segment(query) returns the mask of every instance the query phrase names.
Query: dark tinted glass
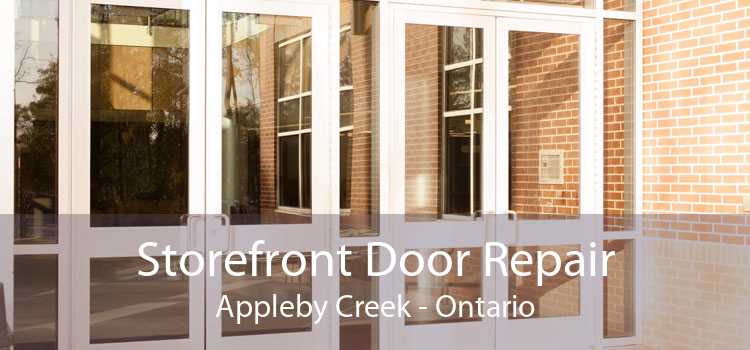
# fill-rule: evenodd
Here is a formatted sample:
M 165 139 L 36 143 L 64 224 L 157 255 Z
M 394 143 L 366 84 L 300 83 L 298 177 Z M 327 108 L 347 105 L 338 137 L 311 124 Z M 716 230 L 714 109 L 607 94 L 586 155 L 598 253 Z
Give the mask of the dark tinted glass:
M 295 135 L 293 136 L 279 137 L 279 197 L 281 206 L 298 207 L 300 202 L 299 177 L 299 137 Z
M 58 4 L 56 0 L 29 0 L 16 2 L 15 27 L 15 103 L 14 107 L 15 121 L 15 171 L 14 175 L 15 201 L 15 244 L 57 243 L 57 215 L 58 209 L 57 162 L 58 80 Z
M 180 225 L 179 217 L 188 211 L 188 168 L 189 36 L 188 11 L 102 5 L 92 5 L 91 44 L 91 219 L 93 226 L 141 226 Z M 139 34 L 117 35 L 122 23 L 143 27 Z
M 471 186 L 471 116 L 463 116 L 461 117 L 451 117 L 445 119 L 445 149 L 446 175 L 446 184 L 445 213 L 458 214 L 468 214 L 470 207 L 469 203 Z

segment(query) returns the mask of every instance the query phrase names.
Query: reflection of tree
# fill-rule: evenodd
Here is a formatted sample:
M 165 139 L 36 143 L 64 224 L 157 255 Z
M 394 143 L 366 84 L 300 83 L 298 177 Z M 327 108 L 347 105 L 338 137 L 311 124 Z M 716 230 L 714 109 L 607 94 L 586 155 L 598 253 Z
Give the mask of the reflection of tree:
M 94 45 L 92 49 L 92 124 L 91 164 L 92 212 L 99 214 L 170 214 L 169 217 L 154 217 L 150 219 L 145 216 L 129 218 L 121 215 L 107 218 L 98 216 L 94 219 L 116 219 L 120 222 L 103 221 L 96 224 L 105 225 L 148 225 L 166 225 L 177 224 L 179 213 L 187 213 L 188 155 L 188 50 L 179 48 L 132 48 L 125 50 L 113 51 L 114 46 Z M 131 69 L 139 70 L 126 77 L 118 77 L 112 70 L 112 65 L 128 65 L 128 55 L 149 55 L 152 70 L 134 65 Z M 146 100 L 147 110 L 139 103 L 113 105 L 114 98 L 134 94 Z M 151 94 L 144 94 L 135 87 L 143 80 L 150 80 Z M 127 90 L 115 90 L 110 87 L 116 83 Z M 124 222 L 133 218 L 138 222 Z
M 224 116 L 231 126 L 223 135 L 230 144 L 225 143 L 225 147 L 235 148 L 232 152 L 225 151 L 224 154 L 233 154 L 235 159 L 225 159 L 232 164 L 226 169 L 235 173 L 230 178 L 235 179 L 234 183 L 226 183 L 229 187 L 231 202 L 227 203 L 229 212 L 233 214 L 258 214 L 260 209 L 260 111 L 259 107 L 260 97 L 260 70 L 259 37 L 249 37 L 236 40 L 236 29 L 234 24 L 241 18 L 234 14 L 227 14 L 232 18 L 224 18 L 228 24 L 229 44 L 224 47 Z
M 24 63 L 31 59 L 27 48 L 19 61 L 15 75 L 16 83 L 27 83 L 35 85 L 35 95 L 33 100 L 27 104 L 16 103 L 14 107 L 16 143 L 16 163 L 17 169 L 15 178 L 16 198 L 16 214 L 33 214 L 37 209 L 47 214 L 55 213 L 57 205 L 56 195 L 57 189 L 56 182 L 57 164 L 56 140 L 57 142 L 56 124 L 58 105 L 58 62 L 54 60 L 50 61 L 47 67 L 38 69 L 38 78 L 35 82 L 27 80 L 28 73 Z M 25 223 L 21 223 L 17 233 L 23 236 L 29 236 Z

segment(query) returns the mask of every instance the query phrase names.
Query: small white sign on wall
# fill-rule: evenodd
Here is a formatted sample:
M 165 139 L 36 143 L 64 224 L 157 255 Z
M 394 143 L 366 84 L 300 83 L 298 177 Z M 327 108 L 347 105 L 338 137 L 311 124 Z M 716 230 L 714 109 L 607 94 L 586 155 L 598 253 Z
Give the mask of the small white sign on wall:
M 560 150 L 542 150 L 539 154 L 539 183 L 544 184 L 564 184 L 564 151 Z

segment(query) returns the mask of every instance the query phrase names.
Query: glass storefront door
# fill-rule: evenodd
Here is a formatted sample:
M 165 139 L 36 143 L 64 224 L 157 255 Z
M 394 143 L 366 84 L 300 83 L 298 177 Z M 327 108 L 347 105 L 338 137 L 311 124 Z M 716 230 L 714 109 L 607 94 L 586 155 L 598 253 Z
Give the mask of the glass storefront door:
M 511 214 L 511 220 L 498 227 L 497 240 L 509 245 L 508 254 L 529 254 L 535 257 L 541 252 L 552 252 L 564 258 L 572 259 L 568 252 L 580 252 L 588 256 L 592 250 L 598 256 L 602 246 L 591 246 L 601 228 L 599 212 L 601 203 L 602 174 L 601 170 L 602 152 L 596 146 L 600 122 L 593 111 L 594 106 L 593 51 L 594 44 L 593 25 L 586 23 L 525 20 L 497 18 L 498 53 L 498 89 L 500 115 L 498 141 L 498 211 Z M 562 273 L 544 279 L 540 287 L 536 272 L 526 276 L 513 275 L 498 280 L 498 300 L 533 303 L 535 311 L 522 315 L 512 315 L 498 323 L 497 340 L 511 348 L 545 349 L 562 344 L 570 348 L 583 347 L 594 343 L 596 278 L 592 276 L 570 277 Z M 539 264 L 550 265 L 551 259 L 533 261 L 523 272 L 535 271 Z
M 203 3 L 199 1 L 114 1 L 77 4 L 75 16 L 74 56 L 75 86 L 72 153 L 72 242 L 72 344 L 75 349 L 203 349 L 204 282 L 202 274 L 191 277 L 183 273 L 179 266 L 194 267 L 198 265 L 195 255 L 181 261 L 164 250 L 173 250 L 176 254 L 203 249 L 205 200 L 204 161 L 204 63 Z M 153 242 L 142 251 L 155 258 L 152 262 L 139 258 L 139 248 L 146 242 Z M 152 271 L 151 276 L 142 276 L 139 271 Z
M 296 302 L 298 298 L 306 302 L 330 300 L 334 280 L 322 268 L 313 278 L 310 251 L 330 250 L 330 210 L 332 206 L 330 193 L 331 159 L 328 151 L 336 137 L 329 129 L 331 92 L 337 80 L 328 62 L 329 41 L 328 5 L 308 3 L 221 0 L 209 2 L 207 28 L 208 37 L 207 86 L 207 212 L 220 220 L 209 220 L 206 238 L 207 248 L 212 251 L 248 251 L 256 241 L 264 241 L 261 251 L 297 251 L 305 254 L 292 259 L 295 266 L 308 266 L 301 276 L 287 276 L 281 269 L 282 257 L 262 258 L 258 265 L 270 268 L 271 275 L 236 277 L 224 272 L 206 278 L 206 308 L 214 312 L 225 299 L 233 305 L 238 301 L 261 302 Z M 252 320 L 239 321 L 226 313 L 206 316 L 206 339 L 211 349 L 236 349 L 250 344 L 258 348 L 294 349 L 304 346 L 329 349 L 330 313 L 322 321 L 313 316 L 283 317 L 267 317 L 256 323 Z

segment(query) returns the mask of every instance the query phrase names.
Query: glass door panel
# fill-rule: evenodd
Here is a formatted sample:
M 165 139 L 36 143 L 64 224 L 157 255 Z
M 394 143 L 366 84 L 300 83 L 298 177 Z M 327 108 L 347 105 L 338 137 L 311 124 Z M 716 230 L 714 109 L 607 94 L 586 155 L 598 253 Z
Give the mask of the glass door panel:
M 538 252 L 550 252 L 566 258 L 569 252 L 581 252 L 585 254 L 598 248 L 589 246 L 595 236 L 596 197 L 601 191 L 594 185 L 601 175 L 592 170 L 601 156 L 594 151 L 596 133 L 593 109 L 593 80 L 588 68 L 593 65 L 593 31 L 588 24 L 545 22 L 522 20 L 498 19 L 498 34 L 501 51 L 499 98 L 507 108 L 500 126 L 499 145 L 500 150 L 498 208 L 511 214 L 512 220 L 498 225 L 498 239 L 509 246 L 509 254 L 526 253 L 536 257 Z M 594 279 L 589 277 L 570 277 L 563 273 L 545 279 L 540 287 L 536 278 L 515 276 L 509 268 L 510 277 L 499 279 L 498 299 L 533 303 L 534 313 L 509 318 L 498 323 L 498 341 L 521 349 L 549 348 L 555 344 L 571 344 L 583 347 L 594 343 L 592 330 L 594 316 L 593 293 Z M 536 271 L 537 264 L 550 265 L 551 260 L 535 261 L 526 268 Z
M 187 5 L 178 2 L 142 2 L 122 4 L 114 0 L 110 3 L 93 3 L 77 7 L 75 71 L 81 74 L 75 82 L 78 93 L 75 105 L 73 157 L 73 190 L 74 226 L 73 321 L 73 348 L 199 349 L 203 347 L 203 278 L 183 275 L 179 266 L 198 266 L 194 257 L 179 264 L 179 259 L 164 257 L 167 246 L 177 254 L 202 249 L 204 201 L 204 122 L 202 100 L 203 52 L 203 12 L 200 1 Z M 139 249 L 147 241 L 156 245 L 144 250 L 159 265 L 152 277 L 139 276 L 139 271 L 150 271 L 153 265 L 139 257 Z
M 229 301 L 295 301 L 329 300 L 328 287 L 332 282 L 323 270 L 319 277 L 312 277 L 309 252 L 328 249 L 327 213 L 331 213 L 331 162 L 327 151 L 339 135 L 326 129 L 331 89 L 337 80 L 329 74 L 327 63 L 329 47 L 327 20 L 328 5 L 278 2 L 225 0 L 208 3 L 207 122 L 207 206 L 207 248 L 213 251 L 250 250 L 256 241 L 264 241 L 259 250 L 286 252 L 292 250 L 303 252 L 305 257 L 296 257 L 298 264 L 307 263 L 307 274 L 290 278 L 281 269 L 281 257 L 259 259 L 258 266 L 269 267 L 271 274 L 241 277 L 219 274 L 207 277 L 206 304 L 210 314 L 206 321 L 207 342 L 212 349 L 234 349 L 247 345 L 292 349 L 307 346 L 327 348 L 330 325 L 327 319 L 317 325 L 311 317 L 267 318 L 257 323 L 250 319 L 239 321 L 226 313 L 214 318 L 215 314 L 225 295 Z
M 392 138 L 403 141 L 394 143 L 390 156 L 396 199 L 396 211 L 404 214 L 396 217 L 393 243 L 398 254 L 418 254 L 426 260 L 431 253 L 454 258 L 468 252 L 465 263 L 472 267 L 459 277 L 454 265 L 444 277 L 435 277 L 427 271 L 415 276 L 406 276 L 398 271 L 393 272 L 394 292 L 411 301 L 411 317 L 393 319 L 398 349 L 453 349 L 467 346 L 478 349 L 488 349 L 492 346 L 493 318 L 479 316 L 477 298 L 485 299 L 493 294 L 493 282 L 484 275 L 481 263 L 484 245 L 492 231 L 494 207 L 494 168 L 486 165 L 494 163 L 494 136 L 495 120 L 484 116 L 493 114 L 495 104 L 482 87 L 494 85 L 493 68 L 488 70 L 485 63 L 494 61 L 494 19 L 490 17 L 451 14 L 398 7 L 395 18 L 396 39 L 396 86 L 394 99 L 397 109 Z M 474 309 L 472 314 L 467 308 L 449 317 L 440 314 L 447 306 L 447 296 Z M 418 263 L 415 255 L 411 255 L 405 264 L 412 267 Z

